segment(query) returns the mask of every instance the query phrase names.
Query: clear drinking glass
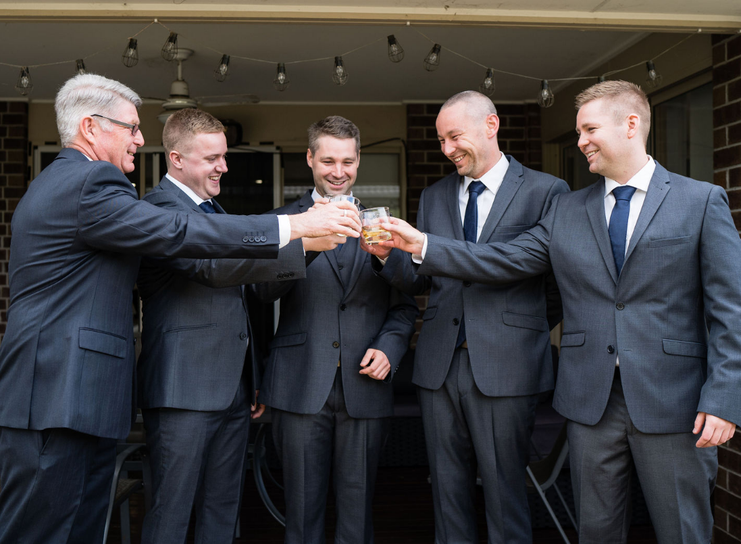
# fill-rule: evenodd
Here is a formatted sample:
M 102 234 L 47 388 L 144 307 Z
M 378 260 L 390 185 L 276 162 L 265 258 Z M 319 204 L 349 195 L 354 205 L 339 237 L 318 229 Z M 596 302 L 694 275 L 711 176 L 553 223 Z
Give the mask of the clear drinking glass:
M 390 240 L 393 236 L 390 232 L 382 228 L 380 224 L 388 221 L 389 216 L 389 207 L 376 207 L 374 208 L 368 208 L 360 211 L 360 218 L 362 226 L 362 233 L 367 244 L 375 244 L 382 241 Z

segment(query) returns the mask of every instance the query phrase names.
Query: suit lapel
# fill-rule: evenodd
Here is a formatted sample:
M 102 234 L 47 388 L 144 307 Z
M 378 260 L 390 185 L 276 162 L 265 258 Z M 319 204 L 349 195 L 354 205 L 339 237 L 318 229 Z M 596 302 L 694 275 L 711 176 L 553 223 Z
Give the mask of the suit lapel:
M 330 251 L 325 251 L 317 258 L 326 258 L 328 261 L 338 280 L 342 285 L 342 278 L 339 269 L 339 264 L 334 250 Z M 312 196 L 313 189 L 310 189 L 302 196 L 299 202 L 299 212 L 303 213 L 313 206 L 314 202 Z
M 465 240 L 465 238 L 459 205 L 459 189 L 462 178 L 458 175 L 451 175 L 448 179 L 448 186 L 446 189 L 447 195 L 448 195 L 446 199 L 450 216 L 454 239 L 459 240 Z M 428 221 L 435 221 L 435 218 L 428 218 Z
M 604 194 L 605 186 L 604 178 L 602 177 L 599 182 L 594 184 L 586 200 L 586 207 L 588 216 L 599 248 L 606 265 L 614 282 L 617 283 L 617 270 L 612 252 L 612 246 L 609 237 L 605 214 Z
M 497 193 L 490 211 L 478 240 L 479 243 L 485 243 L 490 238 L 512 200 L 522 184 L 523 180 L 523 174 L 522 165 L 512 157 L 507 157 L 510 163 L 503 180 Z
M 647 193 L 635 227 L 631 237 L 625 259 L 626 264 L 628 259 L 666 196 L 671 188 L 668 173 L 657 161 L 655 170 L 649 185 Z

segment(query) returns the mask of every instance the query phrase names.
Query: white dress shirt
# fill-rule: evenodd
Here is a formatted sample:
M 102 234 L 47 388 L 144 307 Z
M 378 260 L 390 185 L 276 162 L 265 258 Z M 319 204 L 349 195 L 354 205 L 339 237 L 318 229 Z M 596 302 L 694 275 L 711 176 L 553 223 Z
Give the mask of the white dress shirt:
M 469 197 L 469 193 L 468 189 L 471 183 L 477 179 L 483 183 L 486 188 L 477 198 L 477 241 L 487 220 L 495 199 L 497 193 L 502 183 L 508 169 L 510 163 L 502 153 L 499 161 L 487 172 L 480 178 L 473 178 L 466 175 L 459 187 L 459 208 L 461 219 L 461 225 L 463 225 L 465 220 L 465 213 Z M 421 256 L 415 255 L 412 256 L 413 261 L 419 264 L 425 258 L 427 247 L 427 237 L 425 234 L 423 247 Z
M 290 242 L 291 232 L 290 220 L 289 220 L 287 215 L 278 215 L 279 229 L 279 248 L 283 248 Z M 168 173 L 164 176 L 173 183 L 194 201 L 196 205 L 200 206 L 205 200 L 200 198 L 192 189 L 177 180 Z M 211 203 L 211 198 L 207 200 Z

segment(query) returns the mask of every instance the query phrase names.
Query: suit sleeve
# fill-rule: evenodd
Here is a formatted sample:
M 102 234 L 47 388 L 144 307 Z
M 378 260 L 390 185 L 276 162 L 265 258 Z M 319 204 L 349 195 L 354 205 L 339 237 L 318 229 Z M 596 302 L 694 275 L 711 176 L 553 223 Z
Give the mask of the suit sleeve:
M 540 275 L 551 271 L 549 250 L 554 221 L 558 210 L 559 195 L 555 195 L 547 215 L 534 227 L 507 243 L 478 244 L 427 234 L 428 244 L 426 256 L 418 270 L 418 274 L 446 277 L 486 284 L 501 285 Z
M 162 256 L 195 257 L 277 258 L 280 243 L 278 221 L 275 216 L 238 216 L 177 213 L 159 208 L 147 202 L 138 200 L 130 182 L 112 165 L 104 161 L 95 161 L 80 189 L 78 212 L 79 235 L 91 246 L 106 251 Z
M 141 289 L 146 282 L 146 272 L 151 266 L 167 270 L 209 287 L 222 288 L 274 280 L 280 281 L 296 277 L 300 278 L 305 277 L 304 255 L 300 247 L 294 244 L 290 244 L 280 250 L 277 259 L 207 259 L 167 258 L 148 257 L 143 260 L 139 283 Z M 145 197 L 151 203 L 160 208 L 175 210 L 181 209 L 178 198 L 166 192 L 162 191 Z
M 563 319 L 562 298 L 553 271 L 546 272 L 545 281 L 546 309 L 546 316 L 549 324 L 549 328 L 552 329 Z M 552 204 L 554 197 L 558 194 L 564 193 L 570 190 L 565 181 L 558 179 L 553 185 L 546 200 L 546 204 L 543 209 L 541 220 L 545 217 Z
M 391 289 L 390 302 L 384 325 L 371 343 L 370 348 L 382 351 L 388 358 L 392 369 L 384 380 L 387 384 L 392 380 L 402 358 L 408 349 L 410 340 L 415 329 L 415 322 L 419 311 L 414 298 L 395 289 Z
M 721 187 L 715 186 L 710 191 L 701 233 L 700 258 L 701 276 L 706 323 L 708 332 L 707 377 L 702 389 L 698 410 L 741 425 L 741 327 L 741 242 L 729 210 L 727 195 Z

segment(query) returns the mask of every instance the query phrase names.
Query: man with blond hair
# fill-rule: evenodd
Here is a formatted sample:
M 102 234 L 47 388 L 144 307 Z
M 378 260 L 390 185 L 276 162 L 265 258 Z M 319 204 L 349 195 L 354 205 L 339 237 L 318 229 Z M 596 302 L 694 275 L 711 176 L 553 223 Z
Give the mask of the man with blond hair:
M 102 541 L 110 486 L 115 466 L 116 440 L 124 439 L 131 429 L 134 356 L 131 295 L 142 254 L 176 257 L 274 258 L 289 239 L 340 233 L 358 237 L 359 223 L 353 209 L 328 203 L 312 213 L 291 218 L 210 216 L 172 212 L 141 201 L 125 174 L 133 171 L 136 150 L 144 144 L 137 108 L 142 102 L 136 93 L 119 82 L 91 73 L 70 78 L 57 94 L 55 109 L 63 149 L 49 167 L 34 179 L 13 213 L 9 271 L 10 305 L 6 332 L 0 352 L 0 543 L 89 543 Z
M 646 95 L 634 83 L 610 80 L 589 88 L 576 98 L 578 145 L 600 180 L 583 190 L 557 196 L 547 216 L 538 225 L 507 244 L 470 245 L 421 233 L 401 222 L 387 227 L 395 233 L 392 245 L 425 256 L 419 273 L 501 284 L 553 270 L 562 295 L 565 322 L 553 406 L 567 418 L 571 466 L 578 517 L 580 544 L 624 544 L 630 520 L 630 488 L 634 466 L 660 544 L 711 542 L 713 521 L 710 498 L 717 473 L 717 446 L 730 440 L 741 417 L 741 291 L 741 244 L 723 188 L 670 173 L 645 153 L 651 115 Z

